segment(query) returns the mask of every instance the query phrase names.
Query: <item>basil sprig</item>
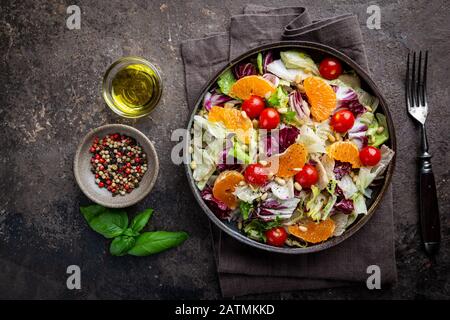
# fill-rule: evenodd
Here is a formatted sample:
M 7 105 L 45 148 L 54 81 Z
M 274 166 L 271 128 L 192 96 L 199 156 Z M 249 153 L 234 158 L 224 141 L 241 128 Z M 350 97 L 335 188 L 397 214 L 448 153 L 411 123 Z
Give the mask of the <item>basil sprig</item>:
M 141 232 L 147 224 L 153 213 L 153 209 L 147 209 L 135 216 L 128 225 L 128 215 L 124 210 L 118 209 L 111 209 L 98 205 L 80 207 L 81 212 L 91 228 L 108 239 L 113 239 L 110 245 L 110 253 L 114 256 L 122 256 L 127 254 L 137 256 L 146 256 L 160 252 L 181 245 L 188 237 L 187 232 L 169 232 L 167 231 Z
M 136 256 L 145 256 L 157 253 L 179 245 L 187 239 L 188 235 L 184 232 L 176 232 L 158 231 L 153 232 L 147 232 L 143 233 L 136 239 L 136 243 L 134 245 L 128 252 L 128 254 Z

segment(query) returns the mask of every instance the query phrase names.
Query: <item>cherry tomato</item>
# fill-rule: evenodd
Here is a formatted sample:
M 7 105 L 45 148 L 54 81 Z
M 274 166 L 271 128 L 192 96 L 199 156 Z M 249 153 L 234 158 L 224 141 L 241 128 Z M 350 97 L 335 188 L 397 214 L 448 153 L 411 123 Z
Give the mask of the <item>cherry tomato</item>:
M 363 165 L 368 166 L 372 166 L 377 165 L 381 158 L 381 153 L 379 149 L 375 147 L 371 146 L 366 146 L 360 150 L 359 155 L 361 161 Z
M 267 182 L 268 178 L 263 166 L 261 164 L 257 163 L 258 164 L 250 164 L 246 169 L 244 173 L 244 175 L 246 182 L 255 185 L 263 185 Z
M 327 78 L 325 79 L 332 80 L 338 78 L 342 73 L 343 69 L 341 63 L 337 59 L 330 57 L 322 60 L 319 66 L 319 71 L 322 77 Z
M 261 113 L 259 117 L 259 127 L 262 129 L 274 129 L 277 127 L 280 122 L 280 116 L 277 110 L 273 108 L 265 108 Z
M 282 227 L 276 227 L 266 231 L 265 236 L 266 234 L 267 244 L 274 246 L 280 247 L 283 246 L 287 238 L 287 234 L 286 230 Z
M 353 113 L 351 111 L 344 109 L 345 110 L 340 110 L 335 113 L 332 117 L 330 123 L 334 130 L 335 131 L 340 133 L 344 133 L 346 132 L 353 127 L 355 120 Z
M 265 102 L 264 101 L 261 97 L 257 96 L 251 96 L 249 99 L 245 100 L 242 104 L 242 110 L 246 112 L 247 116 L 252 119 L 257 118 L 263 110 L 265 106 Z
M 318 179 L 318 173 L 315 167 L 311 165 L 307 164 L 303 166 L 303 167 L 295 176 L 295 181 L 299 183 L 303 188 L 309 188 L 316 183 L 317 183 Z

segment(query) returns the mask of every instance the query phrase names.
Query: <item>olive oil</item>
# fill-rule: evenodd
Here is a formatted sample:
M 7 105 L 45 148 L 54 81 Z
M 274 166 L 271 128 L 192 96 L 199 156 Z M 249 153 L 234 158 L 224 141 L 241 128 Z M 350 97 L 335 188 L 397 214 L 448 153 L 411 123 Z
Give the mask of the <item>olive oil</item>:
M 112 65 L 106 74 L 103 84 L 103 95 L 108 105 L 117 113 L 125 117 L 132 118 L 142 117 L 150 113 L 159 101 L 162 89 L 159 75 L 153 66 L 141 58 L 130 57 L 128 58 L 123 58 Z

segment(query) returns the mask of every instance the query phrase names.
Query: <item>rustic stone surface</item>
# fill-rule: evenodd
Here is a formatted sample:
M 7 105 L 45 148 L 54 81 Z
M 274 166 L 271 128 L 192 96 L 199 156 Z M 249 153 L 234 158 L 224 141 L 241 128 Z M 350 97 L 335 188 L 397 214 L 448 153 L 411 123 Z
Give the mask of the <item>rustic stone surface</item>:
M 140 298 L 153 299 L 176 298 L 219 298 L 220 294 L 210 243 L 208 221 L 189 190 L 183 167 L 171 164 L 170 153 L 174 143 L 170 139 L 173 130 L 184 126 L 188 118 L 184 89 L 183 67 L 179 51 L 180 41 L 214 32 L 226 30 L 230 15 L 239 13 L 246 1 L 88 1 L 76 1 L 82 11 L 81 29 L 70 31 L 65 26 L 67 1 L 38 1 L 2 2 L 0 13 L 0 134 L 2 138 L 0 180 L 0 298 Z M 450 231 L 449 156 L 450 86 L 448 55 L 450 48 L 450 5 L 448 1 L 376 1 L 381 8 L 381 30 L 369 30 L 366 26 L 366 1 L 300 1 L 283 1 L 283 5 L 304 5 L 309 7 L 312 15 L 318 18 L 349 12 L 358 14 L 366 42 L 372 73 L 386 97 L 396 125 L 398 144 L 397 165 L 393 181 L 395 202 L 396 246 L 399 281 L 396 286 L 376 292 L 361 288 L 323 290 L 253 296 L 263 298 L 341 299 L 356 298 L 450 298 Z M 157 184 L 150 196 L 129 211 L 133 213 L 151 206 L 157 211 L 152 220 L 152 229 L 185 230 L 192 236 L 182 247 L 148 258 L 112 257 L 107 253 L 108 243 L 89 229 L 79 213 L 79 205 L 90 203 L 76 185 L 72 172 L 72 161 L 78 142 L 90 129 L 108 123 L 125 123 L 133 125 L 149 136 L 159 152 L 161 168 Z M 420 238 L 417 227 L 416 158 L 420 136 L 405 112 L 403 83 L 407 50 L 430 49 L 429 98 L 431 113 L 427 124 L 442 218 L 442 249 L 436 262 L 430 262 L 420 248 Z M 100 84 L 103 73 L 114 60 L 127 54 L 146 57 L 160 68 L 164 81 L 164 93 L 159 106 L 150 117 L 135 122 L 118 118 L 107 108 L 100 95 Z M 80 265 L 82 272 L 82 291 L 66 290 L 66 267 L 71 264 Z M 413 135 L 418 138 L 406 144 L 403 137 Z M 257 1 L 262 4 L 273 5 L 279 1 Z

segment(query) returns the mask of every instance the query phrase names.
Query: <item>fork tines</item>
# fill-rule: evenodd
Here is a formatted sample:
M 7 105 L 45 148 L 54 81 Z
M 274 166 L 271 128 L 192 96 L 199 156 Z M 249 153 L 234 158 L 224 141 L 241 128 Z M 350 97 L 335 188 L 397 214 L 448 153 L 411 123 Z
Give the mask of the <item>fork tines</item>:
M 421 50 L 418 55 L 418 59 L 416 59 L 416 52 L 412 52 L 412 67 L 410 61 L 411 53 L 408 53 L 407 62 L 406 85 L 406 97 L 408 109 L 412 107 L 427 107 L 426 89 L 427 71 L 428 55 L 428 51 L 425 50 L 424 59 L 422 59 L 422 52 Z M 422 60 L 424 61 L 422 67 Z

